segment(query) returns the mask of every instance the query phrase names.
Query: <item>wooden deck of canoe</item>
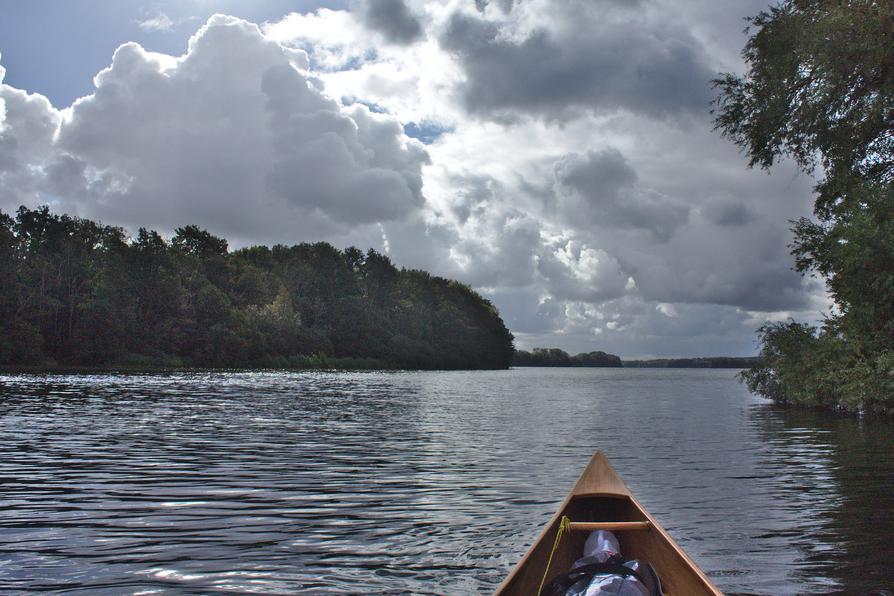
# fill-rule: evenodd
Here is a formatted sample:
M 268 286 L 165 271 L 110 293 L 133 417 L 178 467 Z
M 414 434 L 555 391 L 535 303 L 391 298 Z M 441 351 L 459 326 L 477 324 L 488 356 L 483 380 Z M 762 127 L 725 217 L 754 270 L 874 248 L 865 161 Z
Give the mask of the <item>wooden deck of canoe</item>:
M 619 539 L 622 555 L 626 558 L 650 562 L 657 571 L 665 594 L 691 596 L 722 594 L 647 511 L 635 499 L 600 450 L 592 458 L 575 486 L 541 535 L 495 593 L 501 596 L 536 596 L 563 516 L 567 516 L 572 521 L 570 531 L 563 536 L 554 554 L 547 576 L 547 583 L 554 577 L 569 570 L 574 561 L 582 556 L 583 546 L 589 531 L 596 529 L 611 529 Z

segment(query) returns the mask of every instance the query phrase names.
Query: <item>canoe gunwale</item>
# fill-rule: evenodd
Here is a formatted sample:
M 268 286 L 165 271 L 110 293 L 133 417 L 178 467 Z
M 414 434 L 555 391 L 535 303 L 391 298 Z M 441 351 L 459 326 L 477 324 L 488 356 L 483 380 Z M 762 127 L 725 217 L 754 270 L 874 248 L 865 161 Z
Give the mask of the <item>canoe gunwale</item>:
M 651 530 L 657 532 L 675 550 L 677 555 L 687 564 L 691 570 L 697 574 L 704 584 L 709 594 L 714 594 L 722 596 L 722 592 L 717 588 L 704 572 L 694 561 L 673 539 L 665 529 L 640 503 L 636 498 L 631 495 L 630 499 L 632 503 L 645 517 L 652 525 Z

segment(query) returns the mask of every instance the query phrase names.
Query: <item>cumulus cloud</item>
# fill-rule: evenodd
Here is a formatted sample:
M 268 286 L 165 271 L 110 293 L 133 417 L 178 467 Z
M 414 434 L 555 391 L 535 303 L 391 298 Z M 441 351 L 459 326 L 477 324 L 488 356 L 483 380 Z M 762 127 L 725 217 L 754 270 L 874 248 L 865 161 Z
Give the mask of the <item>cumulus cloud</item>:
M 309 73 L 307 55 L 268 38 L 254 24 L 218 14 L 191 38 L 187 53 L 177 58 L 148 52 L 134 43 L 123 44 L 115 53 L 111 65 L 96 76 L 94 93 L 76 102 L 61 115 L 44 99 L 3 87 L 8 108 L 3 142 L 15 145 L 15 151 L 5 151 L 4 176 L 40 192 L 57 194 L 59 202 L 84 214 L 120 222 L 132 221 L 168 228 L 189 221 L 203 221 L 220 233 L 255 235 L 273 229 L 280 238 L 289 229 L 332 233 L 347 226 L 400 219 L 423 206 L 421 167 L 429 160 L 421 144 L 404 136 L 399 121 L 358 106 L 345 108 L 324 93 L 321 82 Z M 28 167 L 29 159 L 39 159 L 42 168 Z M 5 202 L 22 201 L 22 192 Z
M 40 200 L 40 191 L 48 175 L 45 169 L 47 158 L 51 155 L 55 136 L 62 118 L 45 97 L 37 94 L 30 94 L 2 83 L 6 71 L 0 68 L 0 208 L 13 209 L 20 203 L 33 203 Z
M 268 98 L 268 110 L 275 125 L 274 146 L 278 149 L 276 161 L 270 174 L 271 185 L 278 195 L 290 203 L 316 209 L 346 223 L 367 223 L 400 218 L 424 204 L 420 166 L 429 160 L 421 145 L 402 139 L 402 126 L 391 117 L 373 114 L 362 104 L 342 114 L 334 103 L 310 92 L 305 80 L 279 75 L 277 71 L 267 71 L 262 87 Z M 309 93 L 311 105 L 305 110 L 296 110 L 307 98 Z
M 412 13 L 403 0 L 367 0 L 362 12 L 365 24 L 372 29 L 382 34 L 389 42 L 403 45 L 415 42 L 423 36 L 423 28 L 417 17 Z
M 542 247 L 541 224 L 527 213 L 505 201 L 507 189 L 492 178 L 473 176 L 453 177 L 454 191 L 446 202 L 450 212 L 433 217 L 431 225 L 450 231 L 450 243 L 447 248 L 449 263 L 432 263 L 449 275 L 460 278 L 477 287 L 523 287 L 535 281 L 537 255 Z
M 570 240 L 551 243 L 538 259 L 538 271 L 548 281 L 546 286 L 551 297 L 555 299 L 598 304 L 621 297 L 627 292 L 629 276 L 617 260 L 604 250 L 591 248 L 578 241 Z

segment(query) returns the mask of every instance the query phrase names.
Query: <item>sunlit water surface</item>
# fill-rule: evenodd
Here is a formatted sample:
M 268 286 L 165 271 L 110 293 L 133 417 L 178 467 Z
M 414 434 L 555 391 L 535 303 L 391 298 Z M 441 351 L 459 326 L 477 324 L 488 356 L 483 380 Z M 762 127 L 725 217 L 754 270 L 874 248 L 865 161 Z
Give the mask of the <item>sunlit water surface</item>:
M 735 371 L 619 369 L 519 369 L 493 372 L 327 373 L 200 373 L 74 376 L 17 375 L 0 377 L 0 594 L 40 591 L 89 594 L 220 593 L 486 593 L 494 589 L 541 530 L 596 448 L 605 450 L 634 493 L 724 591 L 770 594 L 889 591 L 894 585 L 894 434 L 891 424 L 775 410 L 749 394 L 734 380 Z

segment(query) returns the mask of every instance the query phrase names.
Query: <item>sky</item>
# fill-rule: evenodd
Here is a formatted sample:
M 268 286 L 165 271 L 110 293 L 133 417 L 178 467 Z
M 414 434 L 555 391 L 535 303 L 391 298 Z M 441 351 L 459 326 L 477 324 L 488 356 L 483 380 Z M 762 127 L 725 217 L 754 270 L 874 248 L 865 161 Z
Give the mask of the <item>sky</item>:
M 134 230 L 144 225 L 166 234 L 191 222 L 229 240 L 231 246 L 324 241 L 386 252 L 398 266 L 422 269 L 469 284 L 495 303 L 520 348 L 559 347 L 573 353 L 600 349 L 627 358 L 755 354 L 755 330 L 766 321 L 820 319 L 830 306 L 822 283 L 792 271 L 790 220 L 811 215 L 813 180 L 786 161 L 767 171 L 749 169 L 740 150 L 713 129 L 711 79 L 723 72 L 743 73 L 744 18 L 766 8 L 766 2 L 750 0 L 353 0 L 325 3 L 295 0 L 29 0 L 0 0 L 0 211 L 49 204 L 51 209 Z

